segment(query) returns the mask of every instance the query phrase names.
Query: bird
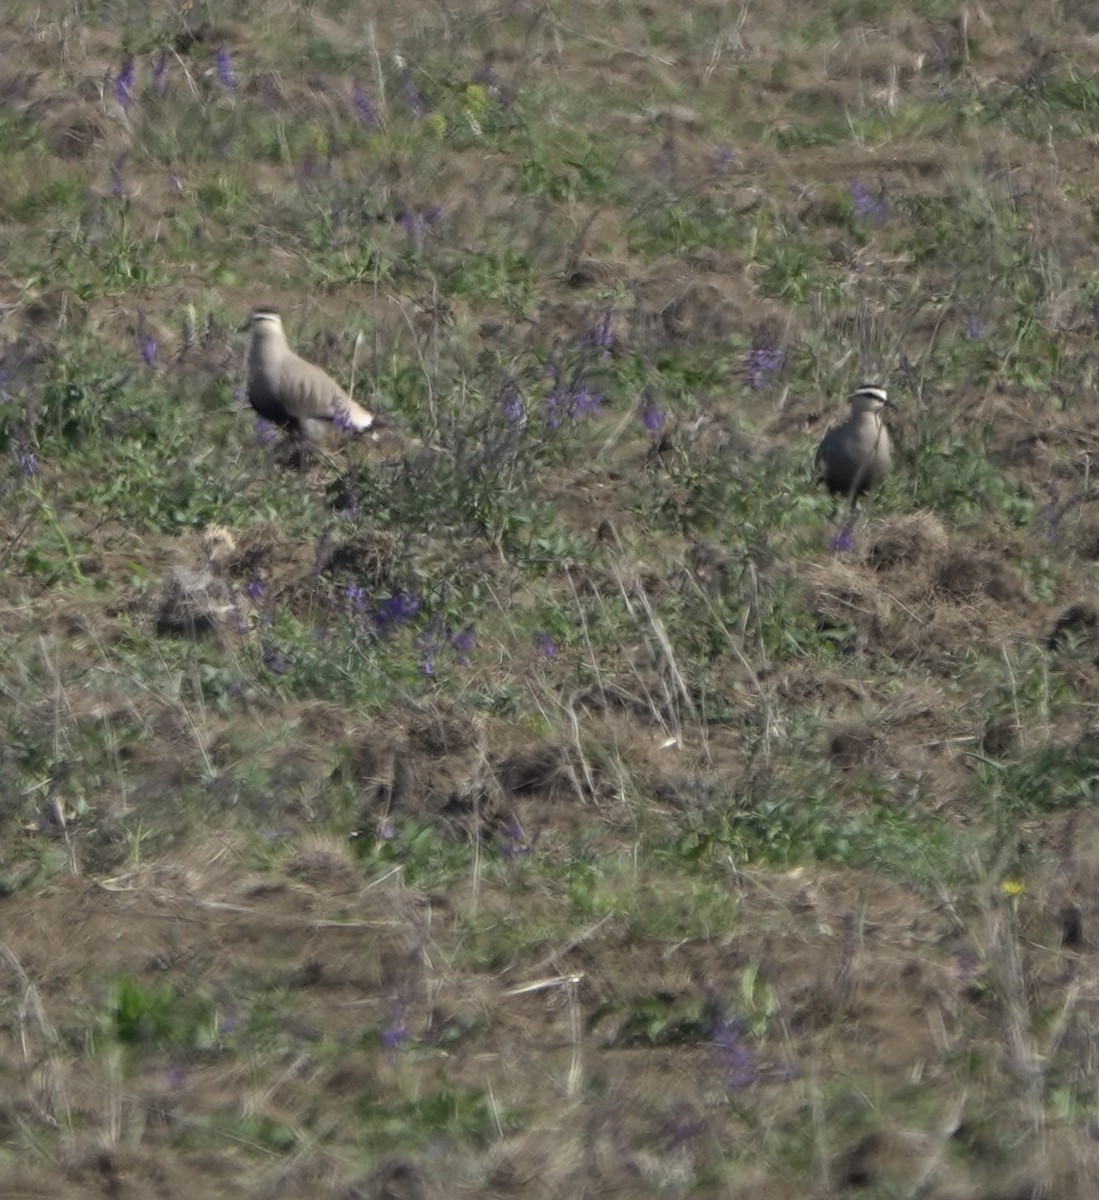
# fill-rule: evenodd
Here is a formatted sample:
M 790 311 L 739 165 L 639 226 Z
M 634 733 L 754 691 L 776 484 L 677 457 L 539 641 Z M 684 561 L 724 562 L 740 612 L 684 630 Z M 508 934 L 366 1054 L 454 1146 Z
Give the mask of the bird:
M 359 404 L 323 370 L 300 357 L 289 346 L 279 313 L 271 308 L 256 308 L 242 330 L 250 330 L 251 339 L 248 357 L 247 398 L 259 416 L 284 428 L 299 442 L 319 443 L 325 441 L 333 428 L 350 433 L 361 433 L 374 428 L 375 416 Z
M 847 420 L 828 431 L 817 449 L 815 463 L 818 477 L 834 495 L 847 497 L 853 510 L 860 496 L 878 487 L 889 473 L 892 463 L 892 449 L 890 437 L 881 415 L 884 408 L 893 406 L 884 387 L 863 384 L 850 395 L 851 414 Z

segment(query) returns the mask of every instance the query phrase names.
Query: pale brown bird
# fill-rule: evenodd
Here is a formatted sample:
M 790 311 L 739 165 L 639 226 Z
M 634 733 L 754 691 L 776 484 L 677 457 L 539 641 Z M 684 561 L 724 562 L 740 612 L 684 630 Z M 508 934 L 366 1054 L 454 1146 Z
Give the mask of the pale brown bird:
M 280 316 L 275 310 L 264 308 L 253 311 L 246 327 L 251 333 L 248 366 L 247 394 L 250 404 L 261 417 L 285 428 L 299 440 L 321 443 L 332 428 L 356 434 L 370 429 L 376 424 L 373 414 L 361 406 L 322 369 L 304 360 L 290 349 Z
M 817 449 L 815 463 L 818 477 L 832 493 L 846 497 L 854 509 L 859 496 L 878 487 L 887 476 L 892 466 L 892 452 L 891 441 L 881 415 L 884 408 L 893 407 L 884 388 L 873 385 L 862 385 L 850 396 L 851 414 L 846 421 L 828 431 Z

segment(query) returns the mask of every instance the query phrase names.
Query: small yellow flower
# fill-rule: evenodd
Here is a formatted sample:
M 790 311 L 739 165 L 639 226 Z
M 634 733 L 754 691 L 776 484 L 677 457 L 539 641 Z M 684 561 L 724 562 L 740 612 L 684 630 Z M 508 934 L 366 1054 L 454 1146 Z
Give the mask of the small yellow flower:
M 1025 893 L 1025 884 L 1020 880 L 1008 878 L 1002 881 L 1000 887 L 1003 894 L 1008 897 L 1012 898 L 1016 898 Z
M 486 88 L 478 84 L 470 84 L 465 88 L 463 96 L 463 106 L 467 114 L 474 119 L 482 117 L 487 110 L 489 101 Z
M 317 158 L 322 160 L 327 158 L 329 151 L 329 141 L 324 131 L 316 127 L 310 128 L 308 140 L 311 144 L 311 152 Z

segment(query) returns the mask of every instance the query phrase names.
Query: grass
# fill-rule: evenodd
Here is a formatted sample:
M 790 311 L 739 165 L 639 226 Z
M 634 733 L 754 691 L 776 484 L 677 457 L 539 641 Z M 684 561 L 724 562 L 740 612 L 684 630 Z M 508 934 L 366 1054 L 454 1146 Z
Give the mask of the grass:
M 0 891 L 3 898 L 0 1177 L 12 1195 L 158 1188 L 165 1167 L 195 1194 L 878 1197 L 1091 1196 L 1094 1112 L 1095 630 L 1093 168 L 1088 147 L 1098 109 L 1083 12 L 892 3 L 653 12 L 635 5 L 379 10 L 375 21 L 350 22 L 343 6 L 78 4 L 16 4 L 0 40 L 6 302 L 0 319 L 0 692 Z M 385 417 L 377 442 L 342 444 L 298 471 L 244 401 L 242 319 L 259 302 L 279 305 L 294 345 Z M 811 477 L 812 452 L 853 383 L 889 384 L 897 468 L 850 529 Z

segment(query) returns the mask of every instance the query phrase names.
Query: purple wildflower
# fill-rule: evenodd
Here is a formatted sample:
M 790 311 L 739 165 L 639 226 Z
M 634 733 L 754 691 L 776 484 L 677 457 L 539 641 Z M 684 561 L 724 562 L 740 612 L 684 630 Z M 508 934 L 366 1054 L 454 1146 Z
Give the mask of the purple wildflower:
M 602 394 L 591 393 L 582 381 L 574 390 L 572 400 L 573 398 L 574 413 L 598 411 L 602 404 L 603 398 Z
M 188 1074 L 185 1068 L 178 1065 L 176 1065 L 168 1069 L 166 1076 L 166 1081 L 169 1087 L 177 1091 L 186 1085 L 188 1078 Z
M 242 613 L 238 604 L 234 598 L 231 608 L 232 613 L 236 630 L 241 636 L 250 633 L 251 626 Z
M 505 419 L 510 426 L 516 429 L 523 429 L 526 424 L 526 414 L 520 397 L 517 391 L 510 388 L 501 398 L 500 407 Z
M 230 92 L 235 92 L 237 88 L 237 80 L 235 76 L 232 59 L 229 50 L 223 46 L 218 49 L 216 56 L 216 70 L 218 79 L 224 89 Z
M 597 331 L 597 344 L 603 352 L 603 357 L 606 357 L 614 341 L 612 326 L 612 311 L 609 307 L 604 313 Z
M 425 228 L 424 219 L 414 212 L 405 209 L 398 214 L 396 221 L 406 232 L 411 240 L 418 246 L 423 243 Z
M 781 369 L 785 360 L 785 352 L 775 344 L 774 338 L 763 329 L 757 329 L 754 334 L 752 344 L 744 356 L 743 367 L 749 386 L 758 391 L 766 386 L 772 375 Z
M 400 94 L 412 115 L 417 118 L 423 117 L 427 112 L 427 106 L 413 79 L 411 70 L 401 61 L 398 65 Z
M 536 648 L 545 658 L 554 658 L 558 653 L 558 648 L 546 632 L 538 631 L 533 636 L 533 641 Z
M 120 108 L 124 111 L 128 110 L 133 98 L 133 91 L 135 80 L 135 67 L 133 55 L 128 54 L 124 57 L 121 69 L 114 82 L 116 100 Z
M 738 156 L 736 151 L 730 148 L 723 147 L 717 148 L 714 152 L 714 167 L 715 173 L 721 176 L 727 175 L 731 170 Z
M 850 553 L 854 548 L 854 533 L 852 521 L 847 521 L 842 528 L 833 535 L 829 542 L 829 550 L 840 553 Z
M 362 124 L 367 128 L 373 130 L 380 130 L 380 124 L 375 110 L 367 92 L 357 84 L 353 86 L 352 97 L 352 104 Z
M 964 949 L 955 956 L 955 971 L 959 982 L 964 986 L 972 985 L 977 981 L 979 964 L 977 954 L 971 949 Z
M 262 662 L 273 675 L 280 675 L 284 673 L 289 669 L 290 663 L 282 653 L 275 648 L 271 647 L 264 651 Z
M 262 598 L 266 590 L 265 586 L 259 578 L 254 578 L 246 585 L 245 592 L 249 599 L 254 603 L 258 603 Z
M 420 612 L 421 602 L 419 598 L 413 594 L 404 592 L 398 592 L 381 602 L 374 614 L 374 622 L 380 630 L 392 626 L 397 626 L 404 622 L 412 619 Z
M 378 830 L 378 840 L 385 842 L 394 842 L 399 834 L 394 823 L 390 818 L 386 818 L 381 823 Z
M 555 388 L 547 397 L 545 402 L 546 422 L 549 429 L 556 429 L 560 426 L 563 416 L 569 415 L 565 406 L 566 398 L 562 392 Z
M 458 665 L 465 666 L 468 661 L 468 656 L 475 644 L 475 635 L 472 625 L 451 635 L 451 644 L 456 652 Z
M 393 1000 L 390 1006 L 387 1022 L 382 1028 L 379 1035 L 382 1045 L 390 1054 L 394 1054 L 410 1035 L 406 1019 L 406 1004 L 399 998 Z
M 740 1018 L 727 1019 L 719 1016 L 714 1025 L 713 1041 L 718 1053 L 718 1059 L 722 1069 L 726 1089 L 737 1089 L 745 1087 L 756 1081 L 758 1076 L 753 1053 L 744 1036 L 744 1024 Z
M 641 418 L 645 428 L 654 437 L 662 432 L 665 422 L 665 413 L 651 401 L 642 408 Z
M 590 392 L 582 378 L 578 379 L 572 384 L 567 386 L 561 383 L 559 372 L 554 368 L 555 385 L 546 399 L 545 406 L 547 426 L 552 429 L 558 428 L 564 419 L 575 420 L 579 414 L 598 411 L 603 401 L 602 395 Z
M 260 444 L 266 445 L 276 441 L 278 434 L 278 430 L 275 424 L 257 416 L 254 421 L 254 429 L 256 441 Z
M 976 314 L 971 314 L 966 320 L 963 329 L 963 335 L 965 339 L 971 341 L 981 339 L 985 334 L 987 330 L 986 324 L 980 316 Z
M 345 596 L 351 607 L 352 611 L 361 612 L 365 611 L 366 603 L 366 596 L 364 587 L 354 585 L 348 585 L 345 590 Z
M 864 183 L 856 180 L 849 185 L 849 192 L 856 216 L 872 224 L 883 224 L 888 220 L 889 210 L 887 202 L 882 194 L 875 197 Z
M 606 360 L 615 341 L 612 328 L 612 308 L 607 308 L 597 326 L 581 339 L 581 344 L 599 349 L 601 358 Z
M 566 402 L 567 398 L 563 391 L 554 388 L 546 398 L 546 424 L 553 430 L 559 427 L 564 416 L 570 415 Z
M 514 817 L 499 831 L 500 841 L 500 853 L 505 859 L 524 858 L 529 856 L 532 848 L 518 819 Z
M 416 640 L 422 651 L 421 665 L 424 674 L 429 677 L 434 677 L 436 672 L 436 659 L 438 652 L 449 644 L 455 653 L 455 659 L 458 664 L 464 666 L 468 661 L 468 654 L 475 642 L 473 627 L 470 626 L 454 634 L 439 618 L 435 618 L 427 629 Z
M 39 473 L 39 469 L 36 456 L 32 451 L 15 451 L 15 461 L 22 475 L 27 478 L 31 478 L 36 477 Z
M 154 64 L 152 72 L 152 81 L 154 89 L 158 95 L 162 96 L 166 93 L 167 85 L 167 77 L 168 57 L 166 52 L 162 52 L 156 63 Z
M 151 368 L 156 365 L 156 361 L 158 349 L 158 343 L 153 337 L 147 334 L 143 334 L 139 339 L 139 353 L 144 363 Z

